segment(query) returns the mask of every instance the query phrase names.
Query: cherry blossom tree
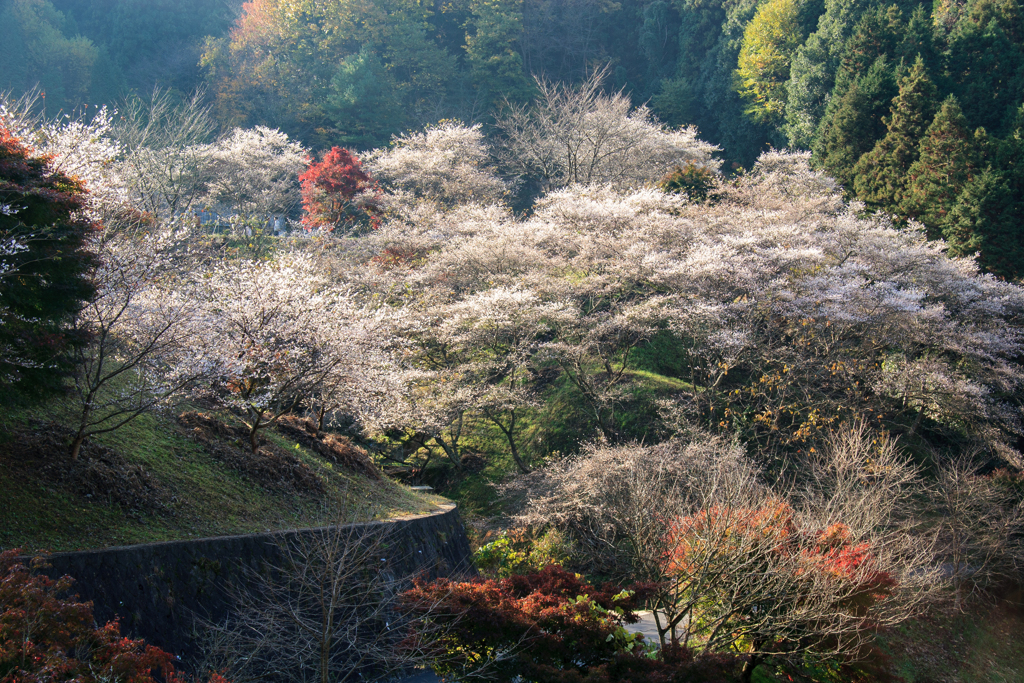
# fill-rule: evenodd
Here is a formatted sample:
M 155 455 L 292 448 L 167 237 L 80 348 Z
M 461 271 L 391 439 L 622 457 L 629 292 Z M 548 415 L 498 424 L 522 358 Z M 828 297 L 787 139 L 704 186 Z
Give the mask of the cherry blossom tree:
M 433 440 L 457 466 L 461 461 L 459 441 L 466 433 L 468 416 L 481 417 L 495 425 L 506 439 L 512 458 L 520 472 L 529 472 L 529 467 L 519 449 L 516 432 L 525 411 L 537 403 L 529 384 L 533 374 L 533 358 L 540 346 L 539 337 L 551 329 L 548 321 L 560 313 L 560 305 L 542 303 L 533 292 L 495 287 L 444 306 L 436 302 L 405 307 L 396 331 L 406 343 L 404 361 L 410 369 L 407 375 L 409 385 L 392 417 L 392 426 L 406 425 L 420 435 L 421 442 Z
M 243 222 L 266 221 L 270 215 L 285 215 L 295 212 L 301 200 L 298 177 L 305 168 L 307 152 L 300 143 L 290 140 L 287 135 L 278 130 L 258 126 L 251 129 L 236 128 L 213 145 L 209 153 L 210 177 L 205 201 L 217 208 L 220 214 L 238 216 Z
M 332 286 L 310 258 L 293 253 L 273 262 L 239 261 L 214 264 L 204 275 L 205 287 L 197 304 L 209 320 L 204 361 L 218 369 L 213 383 L 195 389 L 196 394 L 217 402 L 223 408 L 235 412 L 248 428 L 251 450 L 258 451 L 260 433 L 315 393 L 318 386 L 337 368 L 358 366 L 362 348 L 373 345 L 373 330 L 348 294 Z
M 93 220 L 109 225 L 120 222 L 129 214 L 127 187 L 117 164 L 125 151 L 115 136 L 113 113 L 102 106 L 89 117 L 85 114 L 75 118 L 69 117 L 44 123 L 33 131 L 32 136 L 39 151 L 50 159 L 50 166 L 56 171 L 81 180 L 87 189 L 87 212 Z
M 122 232 L 94 242 L 99 265 L 93 274 L 96 294 L 77 314 L 74 328 L 90 342 L 77 351 L 71 394 L 75 404 L 74 435 L 69 449 L 72 460 L 78 457 L 83 443 L 91 436 L 117 430 L 144 413 L 168 405 L 211 377 L 215 367 L 208 362 L 204 347 L 209 320 L 194 303 L 194 283 L 189 273 L 179 273 L 180 262 L 172 257 L 181 247 L 181 237 L 172 229 L 148 231 Z
M 505 139 L 500 158 L 511 172 L 537 178 L 549 189 L 574 184 L 610 184 L 621 189 L 636 188 L 653 183 L 677 166 L 685 166 L 691 163 L 717 171 L 719 163 L 711 157 L 718 148 L 699 139 L 695 127 L 670 130 L 657 121 L 645 105 L 634 109 L 629 97 L 621 92 L 607 95 L 601 91 L 608 72 L 607 68 L 595 71 L 582 85 L 573 86 L 537 79 L 539 97 L 533 105 L 514 107 L 496 123 Z
M 367 167 L 379 181 L 392 191 L 392 202 L 409 194 L 414 199 L 430 201 L 447 208 L 473 203 L 484 205 L 503 202 L 509 187 L 495 174 L 492 161 L 479 124 L 467 126 L 455 121 L 445 121 L 426 128 L 422 131 L 395 136 L 387 149 L 375 150 L 366 156 Z
M 967 434 L 1010 462 L 1018 457 L 1008 444 L 1020 430 L 1019 412 L 1008 399 L 1023 378 L 1014 360 L 1021 338 L 1016 322 L 1023 302 L 1021 288 L 978 274 L 974 261 L 945 257 L 941 244 L 928 243 L 920 229 L 897 231 L 884 220 L 859 218 L 859 206 L 845 206 L 833 181 L 806 168 L 806 155 L 765 154 L 754 171 L 725 192 L 725 203 L 711 208 L 690 205 L 680 212 L 680 223 L 701 227 L 663 257 L 655 281 L 684 295 L 689 305 L 676 309 L 671 327 L 693 343 L 692 382 L 713 391 L 694 392 L 676 405 L 693 418 L 737 430 L 765 446 L 806 444 L 840 423 L 857 418 L 916 439 L 926 428 L 936 435 L 946 430 Z
M 551 330 L 530 360 L 556 364 L 579 391 L 596 427 L 611 440 L 620 439 L 619 408 L 642 377 L 636 371 L 635 354 L 657 335 L 669 336 L 680 351 L 674 377 L 686 384 L 663 402 L 664 425 L 698 423 L 755 442 L 766 461 L 806 452 L 840 424 L 862 420 L 914 440 L 945 441 L 952 434 L 972 440 L 1009 462 L 1019 462 L 1013 443 L 1021 431 L 1020 412 L 1011 399 L 1024 378 L 1015 360 L 1020 351 L 1021 288 L 977 273 L 973 260 L 950 258 L 915 229 L 895 230 L 884 218 L 862 216 L 859 205 L 846 205 L 834 180 L 809 169 L 806 155 L 771 151 L 739 181 L 722 186 L 714 203 L 693 201 L 652 188 L 624 191 L 612 187 L 572 186 L 541 197 L 531 215 L 518 219 L 501 206 L 463 206 L 447 210 L 422 202 L 386 222 L 368 240 L 370 268 L 347 270 L 352 283 L 416 319 L 422 310 L 437 314 L 492 289 L 511 288 L 531 293 L 539 304 L 560 306 L 545 322 Z M 437 321 L 420 326 L 431 335 L 440 334 Z

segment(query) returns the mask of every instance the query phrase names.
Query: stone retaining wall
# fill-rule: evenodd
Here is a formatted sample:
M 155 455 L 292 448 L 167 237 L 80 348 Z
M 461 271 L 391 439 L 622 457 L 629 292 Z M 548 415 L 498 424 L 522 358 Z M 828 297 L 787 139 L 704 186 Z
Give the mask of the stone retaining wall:
M 94 602 L 94 614 L 99 624 L 119 617 L 124 634 L 143 638 L 187 660 L 196 654 L 196 614 L 215 622 L 230 614 L 232 590 L 244 590 L 252 581 L 253 572 L 280 559 L 282 545 L 302 540 L 302 536 L 321 532 L 325 529 L 308 529 L 118 547 L 101 550 L 53 554 L 48 559 L 52 567 L 44 572 L 53 576 L 68 574 L 75 579 L 74 590 L 82 599 Z M 453 505 L 437 513 L 371 524 L 387 525 L 392 569 L 401 575 L 421 574 L 428 578 L 472 573 L 471 550 L 457 508 Z

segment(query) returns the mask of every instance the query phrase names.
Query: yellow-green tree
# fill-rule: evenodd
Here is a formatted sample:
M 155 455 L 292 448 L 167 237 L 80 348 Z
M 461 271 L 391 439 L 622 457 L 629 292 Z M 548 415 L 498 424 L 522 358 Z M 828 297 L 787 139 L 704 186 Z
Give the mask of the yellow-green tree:
M 789 79 L 791 58 L 806 36 L 801 23 L 801 0 L 769 0 L 758 8 L 757 12 L 744 31 L 736 74 L 738 92 L 751 102 L 746 112 L 762 123 L 779 124 L 784 118 L 787 95 L 786 83 Z

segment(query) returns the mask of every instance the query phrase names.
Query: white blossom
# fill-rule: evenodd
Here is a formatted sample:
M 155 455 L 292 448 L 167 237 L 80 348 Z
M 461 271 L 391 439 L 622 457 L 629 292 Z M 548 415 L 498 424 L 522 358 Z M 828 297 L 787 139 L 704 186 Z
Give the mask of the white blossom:
M 444 121 L 436 125 L 427 127 L 424 131 L 394 136 L 390 148 L 374 150 L 365 156 L 364 163 L 373 176 L 391 192 L 382 201 L 394 210 L 418 200 L 426 200 L 447 208 L 471 203 L 484 205 L 503 202 L 508 190 L 507 185 L 494 174 L 490 157 L 479 124 L 467 126 L 455 121 Z
M 210 177 L 204 201 L 223 215 L 238 215 L 246 219 L 266 220 L 269 215 L 288 215 L 296 210 L 301 200 L 298 177 L 306 166 L 308 153 L 302 145 L 289 139 L 286 133 L 258 125 L 251 129 L 236 128 L 212 146 L 209 153 Z

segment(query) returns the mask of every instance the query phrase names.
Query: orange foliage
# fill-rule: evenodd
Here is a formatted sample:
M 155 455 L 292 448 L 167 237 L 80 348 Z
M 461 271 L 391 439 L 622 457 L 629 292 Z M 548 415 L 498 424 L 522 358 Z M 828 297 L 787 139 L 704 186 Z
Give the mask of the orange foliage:
M 117 620 L 100 627 L 94 627 L 91 603 L 78 601 L 76 596 L 66 597 L 74 580 L 66 576 L 54 580 L 36 572 L 46 564 L 38 558 L 27 564 L 18 556 L 19 548 L 0 553 L 0 683 L 40 683 L 63 680 L 90 683 L 113 680 L 125 683 L 186 683 L 175 671 L 172 663 L 174 656 L 159 648 L 121 635 Z M 209 677 L 209 683 L 229 683 L 219 673 Z
M 799 528 L 792 506 L 783 501 L 776 501 L 758 508 L 728 508 L 716 506 L 671 524 L 663 566 L 669 575 L 689 575 L 706 570 L 708 565 L 731 555 L 744 556 L 740 565 L 745 572 L 760 571 L 789 572 L 794 580 L 810 582 L 824 578 L 849 584 L 835 593 L 837 602 L 830 606 L 835 610 L 861 613 L 877 601 L 887 596 L 896 583 L 890 574 L 879 569 L 868 542 L 853 543 L 849 529 L 845 524 L 835 523 L 823 530 L 814 531 Z

